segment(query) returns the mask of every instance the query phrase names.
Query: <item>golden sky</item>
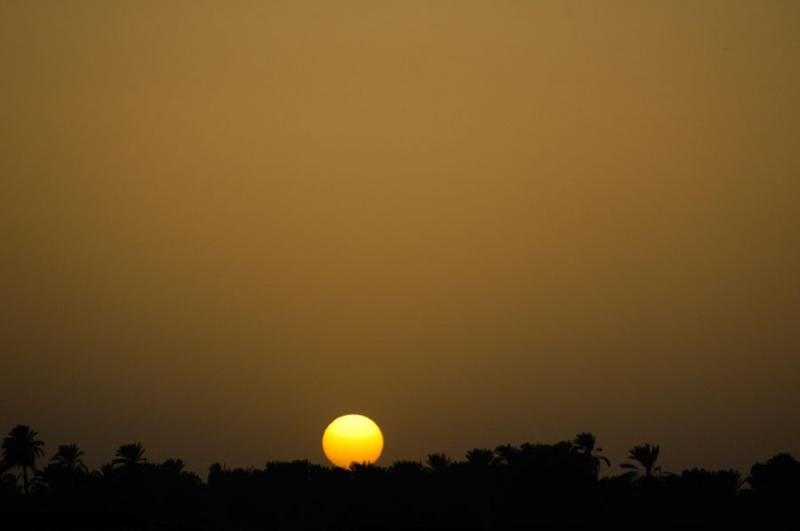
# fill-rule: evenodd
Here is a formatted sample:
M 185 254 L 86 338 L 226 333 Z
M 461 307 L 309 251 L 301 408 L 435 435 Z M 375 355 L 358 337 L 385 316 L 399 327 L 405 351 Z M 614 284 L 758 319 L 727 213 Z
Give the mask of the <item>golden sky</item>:
M 269 459 L 309 458 L 324 462 L 319 438 L 330 419 L 347 412 L 366 413 L 380 424 L 387 441 L 382 463 L 438 451 L 461 457 L 468 448 L 564 439 L 592 430 L 615 462 L 635 443 L 661 443 L 665 468 L 745 466 L 783 450 L 800 454 L 800 97 L 800 2 L 788 1 L 366 1 L 356 2 L 52 1 L 4 0 L 0 13 L 0 430 L 30 423 L 50 445 L 78 442 L 94 465 L 109 460 L 118 444 L 141 440 L 154 460 L 178 455 L 199 471 L 213 461 L 259 466 Z

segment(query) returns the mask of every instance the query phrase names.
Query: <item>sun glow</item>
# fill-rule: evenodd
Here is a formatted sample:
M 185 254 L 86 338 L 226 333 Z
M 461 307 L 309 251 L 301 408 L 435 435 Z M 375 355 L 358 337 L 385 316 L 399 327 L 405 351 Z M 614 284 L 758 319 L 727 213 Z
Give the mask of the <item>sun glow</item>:
M 382 432 L 376 423 L 367 417 L 355 414 L 348 414 L 337 418 L 328 425 L 323 434 L 322 443 L 324 453 L 331 463 L 339 467 L 348 468 L 354 463 L 375 463 L 381 455 L 384 443 Z

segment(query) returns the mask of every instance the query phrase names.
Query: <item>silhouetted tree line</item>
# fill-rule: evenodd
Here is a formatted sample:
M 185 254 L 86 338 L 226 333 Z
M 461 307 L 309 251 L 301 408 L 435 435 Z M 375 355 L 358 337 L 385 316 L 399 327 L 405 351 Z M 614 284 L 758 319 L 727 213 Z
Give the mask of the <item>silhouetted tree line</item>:
M 779 454 L 764 463 L 754 464 L 745 479 L 737 471 L 690 469 L 677 474 L 663 471 L 659 465 L 660 447 L 648 444 L 632 447 L 620 475 L 601 474 L 602 469 L 611 465 L 591 433 L 580 433 L 573 441 L 550 444 L 501 445 L 494 449 L 472 449 L 461 462 L 442 454 L 430 454 L 425 462 L 399 461 L 387 467 L 354 463 L 348 470 L 299 461 L 267 463 L 264 468 L 228 468 L 220 464 L 211 465 L 206 481 L 186 470 L 181 459 L 169 459 L 161 463 L 149 462 L 142 444 L 122 444 L 111 461 L 97 470 L 88 470 L 77 444 L 61 445 L 45 464 L 44 442 L 27 426 L 15 426 L 3 440 L 0 467 L 0 529 L 221 529 L 575 529 L 606 527 L 646 529 L 707 528 L 714 526 L 761 528 L 772 524 L 792 529 L 800 496 L 800 463 L 788 454 Z

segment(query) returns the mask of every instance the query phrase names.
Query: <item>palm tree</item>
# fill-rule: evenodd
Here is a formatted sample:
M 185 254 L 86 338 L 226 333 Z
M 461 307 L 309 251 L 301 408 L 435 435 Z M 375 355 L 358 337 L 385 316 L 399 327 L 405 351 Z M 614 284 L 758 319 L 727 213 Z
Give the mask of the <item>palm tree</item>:
M 513 466 L 519 462 L 521 453 L 519 448 L 511 445 L 512 444 L 504 444 L 496 447 L 494 451 L 496 456 L 495 461 L 502 464 Z
M 101 465 L 100 471 L 98 475 L 103 478 L 107 479 L 113 477 L 115 470 L 112 463 L 106 463 Z
M 185 468 L 185 464 L 182 459 L 171 458 L 164 461 L 160 466 L 162 470 L 170 473 L 176 476 L 180 476 L 184 472 Z
M 411 461 L 402 460 L 398 461 L 395 461 L 391 466 L 388 471 L 392 476 L 400 478 L 418 478 L 424 474 L 424 469 L 421 463 L 417 461 Z
M 452 461 L 445 454 L 437 453 L 427 455 L 426 465 L 429 469 L 436 473 L 441 473 L 446 471 L 452 465 Z
M 86 473 L 88 470 L 82 459 L 84 452 L 80 450 L 78 446 L 75 443 L 67 445 L 60 445 L 55 455 L 50 459 L 50 463 L 66 470 Z
M 349 470 L 355 480 L 366 485 L 374 484 L 382 479 L 387 471 L 383 468 L 378 466 L 373 463 L 365 462 L 360 463 L 353 461 L 349 467 Z
M 123 468 L 128 468 L 140 465 L 147 461 L 144 455 L 145 451 L 143 447 L 140 443 L 136 443 L 132 444 L 125 444 L 120 446 L 115 455 L 116 456 L 112 461 L 112 465 L 118 465 Z
M 800 462 L 791 455 L 786 453 L 781 453 L 772 457 L 765 463 L 757 463 L 752 466 L 750 475 L 746 480 L 756 493 L 762 493 L 772 496 L 784 497 L 800 491 Z
M 654 466 L 660 454 L 660 447 L 657 445 L 644 444 L 635 446 L 629 451 L 628 458 L 636 462 L 638 464 L 630 463 L 622 463 L 621 468 L 636 470 L 640 473 L 644 471 L 644 478 L 649 480 L 661 472 L 661 466 Z
M 476 468 L 487 468 L 495 463 L 495 454 L 492 450 L 479 448 L 475 448 L 466 453 L 466 460 L 469 465 Z
M 10 431 L 8 436 L 4 438 L 2 445 L 2 459 L 7 467 L 18 467 L 22 469 L 24 491 L 27 495 L 29 492 L 29 482 L 28 469 L 35 469 L 35 460 L 43 455 L 44 442 L 38 439 L 38 433 L 23 425 L 18 425 Z
M 604 456 L 598 454 L 604 450 L 602 448 L 596 447 L 596 438 L 592 433 L 586 432 L 578 434 L 573 441 L 573 448 L 579 453 L 590 457 L 594 468 L 595 475 L 598 474 L 601 463 L 605 463 L 607 467 L 611 465 L 609 459 Z

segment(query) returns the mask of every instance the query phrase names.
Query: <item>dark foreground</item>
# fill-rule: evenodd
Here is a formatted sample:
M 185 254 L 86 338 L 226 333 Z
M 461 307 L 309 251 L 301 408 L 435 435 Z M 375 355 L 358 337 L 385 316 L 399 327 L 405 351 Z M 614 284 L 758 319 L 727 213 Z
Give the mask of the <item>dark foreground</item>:
M 35 467 L 43 445 L 32 430 L 19 426 L 4 440 L 0 488 L 0 530 L 250 530 L 273 529 L 603 529 L 797 529 L 800 503 L 800 463 L 787 454 L 779 454 L 767 462 L 754 465 L 746 479 L 734 470 L 687 470 L 676 474 L 663 472 L 658 465 L 659 447 L 647 445 L 633 447 L 620 475 L 607 475 L 608 465 L 590 434 L 580 434 L 574 441 L 551 444 L 527 444 L 469 451 L 464 460 L 455 462 L 441 454 L 431 454 L 425 462 L 397 462 L 387 468 L 358 464 L 347 470 L 324 467 L 304 461 L 268 463 L 264 468 L 232 469 L 213 464 L 205 480 L 185 469 L 180 459 L 150 464 L 140 444 L 122 445 L 114 460 L 97 471 L 87 471 L 77 445 L 61 446 L 45 467 Z

